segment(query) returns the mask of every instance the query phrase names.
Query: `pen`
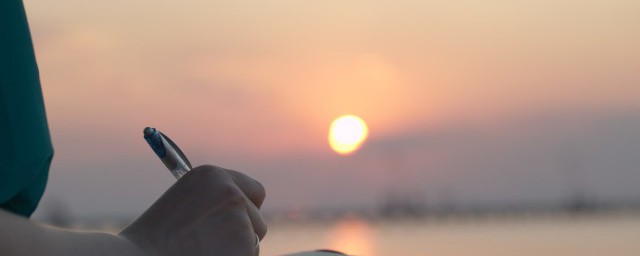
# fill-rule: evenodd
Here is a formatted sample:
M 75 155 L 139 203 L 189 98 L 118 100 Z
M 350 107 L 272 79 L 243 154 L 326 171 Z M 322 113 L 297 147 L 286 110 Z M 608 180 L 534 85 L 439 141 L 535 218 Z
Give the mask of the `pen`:
M 192 168 L 190 163 L 186 157 L 176 144 L 167 136 L 154 128 L 146 127 L 143 132 L 144 134 L 144 138 L 155 153 L 176 178 L 179 179 L 188 172 Z

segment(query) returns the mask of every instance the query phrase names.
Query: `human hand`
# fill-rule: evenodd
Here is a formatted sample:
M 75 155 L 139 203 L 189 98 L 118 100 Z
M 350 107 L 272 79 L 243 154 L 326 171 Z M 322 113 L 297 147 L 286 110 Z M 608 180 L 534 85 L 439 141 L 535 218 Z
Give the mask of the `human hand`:
M 256 245 L 256 234 L 260 239 L 265 236 L 267 227 L 259 211 L 265 196 L 265 191 L 262 185 L 253 179 L 239 172 L 209 165 L 205 165 L 193 169 L 179 180 L 168 190 L 143 214 L 119 234 L 130 240 L 151 255 L 194 255 L 252 256 L 259 254 L 259 249 Z

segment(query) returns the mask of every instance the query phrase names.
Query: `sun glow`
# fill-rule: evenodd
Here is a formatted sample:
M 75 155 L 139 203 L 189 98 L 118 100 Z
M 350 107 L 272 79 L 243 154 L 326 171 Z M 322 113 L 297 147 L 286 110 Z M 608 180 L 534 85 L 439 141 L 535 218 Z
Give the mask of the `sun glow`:
M 344 115 L 334 120 L 331 124 L 329 132 L 329 144 L 334 151 L 340 154 L 346 155 L 358 150 L 367 137 L 368 133 L 368 129 L 366 123 L 359 117 L 352 115 Z

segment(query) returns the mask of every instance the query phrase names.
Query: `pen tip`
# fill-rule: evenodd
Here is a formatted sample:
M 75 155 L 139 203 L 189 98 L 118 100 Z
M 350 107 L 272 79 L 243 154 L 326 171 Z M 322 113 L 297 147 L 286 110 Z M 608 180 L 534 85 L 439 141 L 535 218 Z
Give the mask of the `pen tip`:
M 143 131 L 145 137 L 149 137 L 150 136 L 156 131 L 155 129 L 150 127 L 146 127 Z

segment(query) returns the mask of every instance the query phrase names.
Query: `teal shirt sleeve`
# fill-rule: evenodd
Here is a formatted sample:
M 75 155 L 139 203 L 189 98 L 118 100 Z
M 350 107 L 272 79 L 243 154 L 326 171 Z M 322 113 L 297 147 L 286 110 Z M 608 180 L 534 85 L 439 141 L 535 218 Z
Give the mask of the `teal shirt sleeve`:
M 38 71 L 28 25 L 22 0 L 0 0 L 0 207 L 23 216 L 29 217 L 36 208 L 44 191 L 47 182 L 49 166 L 53 156 L 53 152 L 45 112 Z

